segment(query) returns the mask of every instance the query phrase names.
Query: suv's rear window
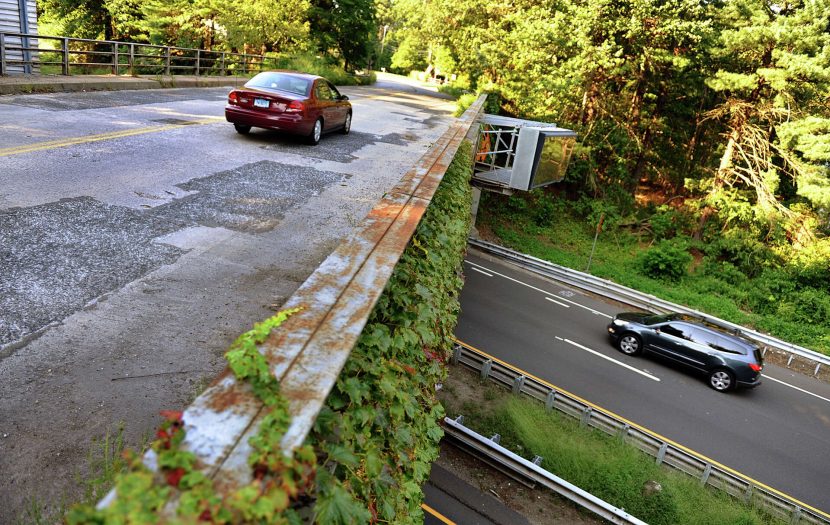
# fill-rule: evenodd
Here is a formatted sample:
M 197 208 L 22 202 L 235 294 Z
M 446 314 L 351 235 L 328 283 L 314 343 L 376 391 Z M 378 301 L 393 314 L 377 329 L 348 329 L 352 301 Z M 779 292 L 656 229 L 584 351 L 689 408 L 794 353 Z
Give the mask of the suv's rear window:
M 693 332 L 693 340 L 698 343 L 702 344 L 719 351 L 736 354 L 745 355 L 748 349 L 743 345 L 733 340 L 727 336 L 713 333 L 707 330 L 700 328 L 695 328 Z

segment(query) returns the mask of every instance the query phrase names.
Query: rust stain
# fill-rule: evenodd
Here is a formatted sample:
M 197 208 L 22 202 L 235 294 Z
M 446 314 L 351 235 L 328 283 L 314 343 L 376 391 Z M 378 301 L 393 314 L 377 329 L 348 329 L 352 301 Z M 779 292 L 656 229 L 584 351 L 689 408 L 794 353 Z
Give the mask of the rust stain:
M 252 393 L 246 385 L 235 382 L 229 386 L 221 387 L 217 390 L 209 393 L 205 399 L 205 407 L 216 412 L 220 412 L 254 406 L 255 407 L 262 404 Z M 232 374 L 231 370 L 227 369 L 223 374 L 225 376 Z

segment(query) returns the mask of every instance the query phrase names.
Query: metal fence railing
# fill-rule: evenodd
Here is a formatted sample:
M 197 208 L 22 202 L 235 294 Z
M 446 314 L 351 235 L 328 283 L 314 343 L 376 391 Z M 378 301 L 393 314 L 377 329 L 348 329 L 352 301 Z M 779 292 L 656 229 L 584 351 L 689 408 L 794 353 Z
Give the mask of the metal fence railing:
M 661 313 L 675 312 L 688 314 L 740 332 L 770 348 L 789 354 L 787 366 L 791 364 L 794 358 L 798 357 L 811 363 L 812 373 L 817 377 L 823 365 L 830 369 L 830 356 L 796 345 L 689 308 L 660 299 L 652 295 L 645 294 L 602 278 L 561 266 L 487 242 L 475 239 L 469 239 L 469 245 L 519 266 L 527 270 L 587 291 L 645 310 Z
M 302 445 L 405 248 L 416 229 L 456 152 L 482 111 L 486 96 L 482 95 L 430 148 L 424 155 L 378 203 L 351 237 L 341 243 L 281 308 L 299 310 L 273 332 L 258 349 L 268 362 L 270 371 L 280 382 L 280 392 L 288 401 L 291 423 L 281 442 L 282 450 L 291 451 Z M 237 380 L 227 368 L 184 412 L 182 418 L 186 433 L 180 449 L 193 453 L 197 467 L 227 494 L 251 483 L 253 471 L 247 461 L 251 450 L 248 440 L 257 434 L 263 415 L 263 405 L 246 382 Z M 113 490 L 98 506 L 107 506 L 117 495 Z M 150 450 L 144 462 L 152 468 L 155 462 Z
M 793 524 L 830 525 L 830 515 L 791 498 L 766 486 L 762 486 L 745 477 L 702 456 L 696 455 L 657 435 L 626 421 L 540 379 L 527 375 L 512 366 L 468 345 L 458 342 L 453 349 L 452 364 L 460 364 L 479 372 L 483 380 L 489 380 L 518 394 L 523 394 L 544 403 L 547 409 L 556 410 L 580 420 L 581 424 L 615 436 L 656 458 L 656 462 L 696 478 L 702 485 L 714 488 L 762 509 L 770 515 Z
M 456 419 L 445 418 L 443 424 L 445 435 L 463 448 L 490 462 L 495 462 L 500 469 L 506 468 L 515 474 L 547 488 L 614 524 L 625 525 L 648 525 L 643 521 L 587 492 L 544 469 L 536 461 L 530 461 L 501 446 L 491 438 L 484 437 L 463 425 L 463 416 Z
M 258 54 L 239 53 L 126 42 L 85 39 L 5 32 L 0 34 L 0 76 L 20 72 L 33 72 L 69 75 L 76 73 L 102 73 L 138 75 L 245 75 L 276 67 L 276 59 Z

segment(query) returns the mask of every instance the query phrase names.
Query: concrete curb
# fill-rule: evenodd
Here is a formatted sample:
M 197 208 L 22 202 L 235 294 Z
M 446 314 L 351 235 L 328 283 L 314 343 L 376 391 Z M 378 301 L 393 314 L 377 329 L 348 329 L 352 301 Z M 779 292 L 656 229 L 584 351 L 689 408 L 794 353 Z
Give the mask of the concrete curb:
M 143 89 L 184 88 L 228 86 L 240 86 L 247 81 L 249 77 L 207 77 L 185 76 L 145 77 L 116 76 L 112 75 L 67 76 L 16 75 L 0 77 L 0 95 L 65 92 L 133 90 Z

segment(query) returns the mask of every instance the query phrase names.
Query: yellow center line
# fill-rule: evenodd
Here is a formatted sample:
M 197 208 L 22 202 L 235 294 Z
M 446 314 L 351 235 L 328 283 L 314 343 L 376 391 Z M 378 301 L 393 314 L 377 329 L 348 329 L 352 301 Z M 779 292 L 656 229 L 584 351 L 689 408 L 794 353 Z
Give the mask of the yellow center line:
M 0 157 L 2 157 L 70 146 L 74 145 L 108 140 L 150 133 L 155 133 L 180 128 L 186 125 L 198 125 L 215 123 L 225 119 L 222 117 L 211 117 L 192 121 L 187 124 L 174 124 L 153 126 L 123 130 L 79 137 L 74 137 L 34 143 L 30 144 L 0 149 Z
M 491 355 L 454 337 L 456 342 L 478 352 L 484 356 L 542 384 L 557 391 L 565 394 L 596 410 L 600 411 L 650 435 L 694 456 L 723 470 L 741 478 L 761 488 L 785 498 L 797 504 L 804 509 L 808 509 L 826 518 L 830 518 L 830 514 L 809 505 L 787 494 L 758 481 L 691 449 L 665 437 L 660 434 L 633 422 L 615 413 L 572 393 Z
M 456 525 L 455 523 L 444 516 L 434 509 L 429 506 L 425 503 L 421 503 L 421 508 L 427 512 L 435 517 L 442 522 L 448 525 Z

